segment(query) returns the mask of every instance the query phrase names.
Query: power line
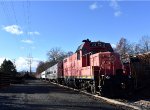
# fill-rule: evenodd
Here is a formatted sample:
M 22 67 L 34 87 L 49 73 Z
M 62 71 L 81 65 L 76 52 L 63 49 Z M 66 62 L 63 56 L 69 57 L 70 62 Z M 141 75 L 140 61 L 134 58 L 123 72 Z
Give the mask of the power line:
M 14 1 L 13 0 L 9 1 L 2 0 L 0 3 L 3 9 L 3 12 L 8 22 L 8 24 L 14 24 L 14 23 L 18 25 L 18 22 L 15 10 L 14 5 Z
M 11 9 L 10 2 L 5 1 L 4 4 L 5 2 L 6 13 L 7 11 L 8 16 L 11 21 L 12 24 L 13 22 L 13 18 L 14 20 L 12 13 L 12 9 L 11 11 L 10 7 Z
M 4 0 L 2 0 L 0 3 L 3 9 L 3 12 L 7 20 L 8 24 L 11 24 L 10 19 L 10 17 L 7 11 L 8 10 Z
M 15 2 L 11 0 L 11 6 L 13 13 L 16 24 L 18 25 L 18 21 L 16 15 L 14 7 L 14 3 L 12 2 Z
M 25 29 L 24 27 L 25 31 L 25 38 L 28 39 L 32 39 L 29 37 L 31 37 L 29 33 L 31 30 L 31 22 L 30 17 L 31 19 L 30 8 L 30 1 L 28 0 L 24 1 L 22 3 L 23 13 L 24 19 Z M 27 50 L 30 54 L 31 52 L 31 51 L 30 47 L 27 47 Z
M 30 23 L 31 23 L 30 18 L 30 2 L 31 1 L 27 0 L 27 21 L 29 30 L 29 32 L 31 28 Z
M 30 12 L 30 1 L 28 0 L 26 1 L 21 2 L 24 4 L 22 4 L 23 6 L 23 11 L 25 23 L 27 27 L 26 26 L 26 33 L 29 34 L 27 32 L 29 32 L 31 28 L 30 24 L 31 25 L 30 15 L 31 17 Z
M 23 1 L 22 3 L 23 7 L 23 13 L 24 19 L 24 23 L 27 24 L 27 20 L 26 11 L 25 3 L 27 2 Z M 25 29 L 25 33 L 27 33 L 27 26 Z

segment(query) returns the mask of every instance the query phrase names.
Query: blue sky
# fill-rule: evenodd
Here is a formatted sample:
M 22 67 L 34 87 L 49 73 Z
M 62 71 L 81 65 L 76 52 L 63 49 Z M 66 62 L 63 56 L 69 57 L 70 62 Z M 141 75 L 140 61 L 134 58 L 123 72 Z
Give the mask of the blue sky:
M 1 0 L 0 3 L 0 64 L 4 58 L 16 60 L 16 65 L 18 70 L 28 69 L 26 58 L 30 53 L 33 58 L 33 63 L 32 65 L 35 70 L 39 60 L 45 61 L 47 58 L 46 54 L 51 48 L 56 47 L 61 47 L 65 51 L 76 51 L 77 46 L 81 44 L 83 39 L 87 39 L 88 38 L 93 41 L 98 41 L 98 40 L 111 43 L 112 44 L 116 44 L 122 36 L 133 42 L 138 42 L 143 35 L 150 35 L 150 1 L 141 2 L 143 1 L 118 1 L 114 0 L 108 1 L 55 1 L 26 1 L 22 2 L 10 0 L 6 1 Z

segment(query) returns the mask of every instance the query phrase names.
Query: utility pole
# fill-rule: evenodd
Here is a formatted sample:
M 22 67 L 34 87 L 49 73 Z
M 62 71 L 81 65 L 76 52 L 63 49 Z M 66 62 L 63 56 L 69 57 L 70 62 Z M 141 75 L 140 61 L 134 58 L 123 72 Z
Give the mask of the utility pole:
M 32 72 L 31 67 L 33 58 L 31 54 L 30 53 L 27 59 L 27 62 L 29 66 L 30 75 Z

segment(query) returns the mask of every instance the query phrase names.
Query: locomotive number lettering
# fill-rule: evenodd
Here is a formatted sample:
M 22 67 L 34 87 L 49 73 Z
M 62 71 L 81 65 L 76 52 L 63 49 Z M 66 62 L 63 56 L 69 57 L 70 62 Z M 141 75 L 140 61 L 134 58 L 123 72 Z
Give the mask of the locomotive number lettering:
M 98 47 L 96 46 L 101 47 L 105 47 L 105 43 L 99 42 L 92 42 L 91 45 L 91 47 Z

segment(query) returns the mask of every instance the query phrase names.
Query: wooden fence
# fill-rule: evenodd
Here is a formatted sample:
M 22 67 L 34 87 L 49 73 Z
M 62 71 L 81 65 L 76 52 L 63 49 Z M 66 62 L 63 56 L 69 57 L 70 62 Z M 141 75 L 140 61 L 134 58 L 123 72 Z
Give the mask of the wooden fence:
M 12 74 L 8 73 L 4 73 L 0 72 L 0 87 L 6 86 L 11 84 L 12 78 L 13 78 Z

